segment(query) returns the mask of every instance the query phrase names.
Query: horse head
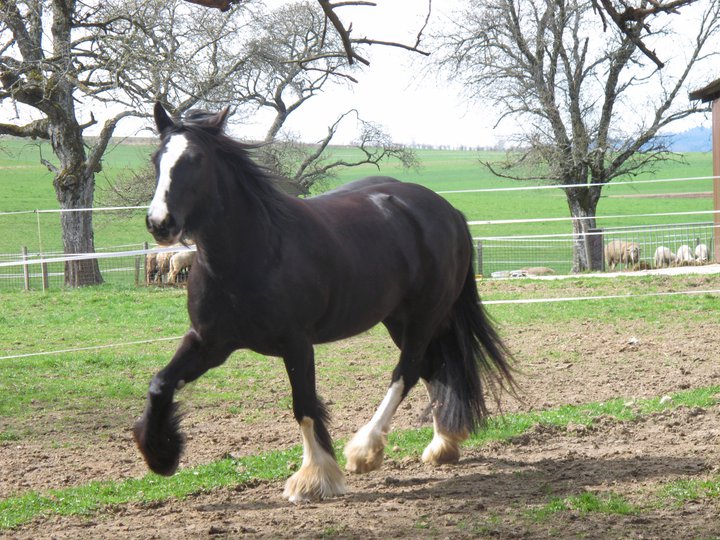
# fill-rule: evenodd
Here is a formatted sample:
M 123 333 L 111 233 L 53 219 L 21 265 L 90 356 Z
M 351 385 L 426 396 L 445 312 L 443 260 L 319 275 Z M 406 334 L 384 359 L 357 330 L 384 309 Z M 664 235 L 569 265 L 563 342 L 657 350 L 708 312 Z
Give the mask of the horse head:
M 183 122 L 176 123 L 167 113 L 160 103 L 156 103 L 154 110 L 155 123 L 161 138 L 160 147 L 153 156 L 156 178 L 156 189 L 146 217 L 147 228 L 159 244 L 172 244 L 178 242 L 196 218 L 196 210 L 212 189 L 209 182 L 212 163 L 211 153 L 207 144 L 208 137 L 222 133 L 229 111 L 228 107 L 215 114 L 199 111 L 191 111 L 187 113 Z

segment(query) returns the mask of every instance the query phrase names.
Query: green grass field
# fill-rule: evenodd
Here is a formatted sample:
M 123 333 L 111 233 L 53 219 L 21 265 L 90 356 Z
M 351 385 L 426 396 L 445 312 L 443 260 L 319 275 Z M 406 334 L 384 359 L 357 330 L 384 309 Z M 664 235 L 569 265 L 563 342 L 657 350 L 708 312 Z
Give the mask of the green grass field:
M 383 174 L 422 184 L 437 191 L 516 187 L 524 185 L 518 182 L 494 177 L 479 161 L 499 161 L 503 154 L 495 152 L 420 150 L 418 155 L 421 166 L 416 170 L 405 170 L 395 162 L 388 162 L 379 170 L 369 165 L 340 171 L 336 180 L 320 186 L 316 190 L 326 189 L 366 175 Z M 0 212 L 58 209 L 52 184 L 52 176 L 38 158 L 52 156 L 48 145 L 4 138 L 0 142 Z M 540 190 L 445 194 L 446 198 L 471 220 L 502 220 L 564 218 L 569 216 L 564 193 L 559 190 Z M 649 194 L 706 193 L 713 189 L 710 180 L 671 183 L 608 185 L 598 208 L 598 216 L 704 211 L 712 210 L 712 198 L 643 198 L 636 195 Z M 31 252 L 54 253 L 62 250 L 58 213 L 0 215 L 0 260 L 16 260 L 23 245 Z M 495 269 L 510 269 L 523 266 L 549 266 L 561 272 L 567 271 L 571 254 L 570 239 L 548 240 L 546 245 L 523 247 L 510 256 L 504 253 L 506 241 L 486 244 L 486 274 Z M 152 239 L 145 229 L 142 210 L 119 212 L 97 212 L 94 217 L 95 248 L 138 248 Z M 96 181 L 99 192 L 119 174 L 142 167 L 154 149 L 152 145 L 130 144 L 126 143 L 111 146 L 105 158 L 103 168 Z M 540 221 L 540 222 L 471 226 L 474 237 L 550 234 L 571 234 L 570 221 Z M 711 175 L 712 163 L 710 153 L 684 155 L 681 161 L 666 161 L 658 172 L 641 175 L 636 179 L 695 177 Z M 598 219 L 599 227 L 640 226 L 673 223 L 694 223 L 711 221 L 709 214 L 652 218 Z M 129 273 L 134 261 L 106 261 L 101 268 L 109 281 L 116 283 L 133 283 L 134 277 Z M 351 158 L 356 151 L 348 148 L 332 148 L 333 155 L 340 158 Z M 7 279 L 16 287 L 22 282 L 21 271 L 15 267 Z M 55 283 L 62 284 L 62 265 L 50 269 Z M 691 230 L 686 233 L 689 242 L 702 234 Z M 643 256 L 651 259 L 654 246 L 648 246 Z M 661 236 L 656 244 L 666 240 Z
M 98 436 L 126 429 L 141 408 L 149 379 L 171 356 L 177 341 L 159 342 L 1 360 L 0 364 L 0 444 L 37 444 L 62 447 L 92 444 L 92 439 L 77 432 L 93 418 L 101 418 L 102 428 Z M 4 355 L 19 355 L 169 337 L 182 334 L 187 326 L 184 291 L 169 289 L 143 289 L 105 285 L 88 289 L 1 293 L 0 338 Z M 143 477 L 89 482 L 53 491 L 21 490 L 0 501 L 0 530 L 19 526 L 33 519 L 51 519 L 55 515 L 97 515 L 109 507 L 182 498 L 209 491 L 287 477 L 302 452 L 297 445 L 190 467 L 169 479 L 150 474 Z M 614 301 L 594 301 L 591 310 L 583 303 L 507 305 L 489 305 L 489 313 L 505 332 L 520 328 L 533 328 L 540 320 L 545 328 L 560 328 L 579 320 L 590 327 L 610 321 L 621 327 L 641 318 L 661 332 L 666 324 L 696 325 L 720 317 L 720 304 L 713 295 L 683 296 L 661 302 L 651 297 Z M 248 422 L 269 421 L 273 414 L 290 414 L 291 405 L 281 362 L 240 350 L 223 366 L 211 371 L 182 393 L 192 407 L 212 411 L 214 422 L 224 415 L 240 416 Z M 623 398 L 555 407 L 544 410 L 508 414 L 493 419 L 470 440 L 471 447 L 517 437 L 540 424 L 564 428 L 571 425 L 592 426 L 595 420 L 629 422 L 669 409 L 716 406 L 720 387 L 706 386 L 672 393 L 672 402 L 661 402 L 659 397 L 636 400 L 631 408 Z M 342 342 L 316 347 L 320 386 L 340 388 L 358 376 L 384 381 L 395 362 L 396 352 L 381 326 L 364 335 L 361 355 L 373 356 L 373 362 L 354 364 L 360 349 Z M 584 295 L 638 294 L 687 286 L 676 277 L 637 277 L 620 281 L 583 278 L 542 284 L 520 281 L 517 287 L 495 293 L 491 281 L 480 285 L 485 301 L 563 295 L 566 287 L 581 288 Z M 533 521 L 545 522 L 556 514 L 579 510 L 585 513 L 642 514 L 653 509 L 629 504 L 622 493 L 589 494 L 581 490 L 563 498 L 552 497 L 540 506 L 528 506 L 525 510 Z M 649 495 L 652 505 L 677 504 L 720 494 L 720 478 L 705 480 L 688 478 L 660 481 Z M 392 433 L 387 458 L 397 460 L 420 454 L 432 435 L 427 427 Z M 269 385 L 282 389 L 270 409 L 265 409 Z M 333 407 L 347 407 L 338 393 Z M 540 350 L 537 357 L 551 353 Z

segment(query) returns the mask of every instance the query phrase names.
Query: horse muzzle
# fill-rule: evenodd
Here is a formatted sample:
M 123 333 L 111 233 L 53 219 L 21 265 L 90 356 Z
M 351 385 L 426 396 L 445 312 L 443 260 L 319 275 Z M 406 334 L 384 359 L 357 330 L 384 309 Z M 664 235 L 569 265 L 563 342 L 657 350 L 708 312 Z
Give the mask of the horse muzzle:
M 182 235 L 182 226 L 178 224 L 172 215 L 168 213 L 164 218 L 160 219 L 154 217 L 149 214 L 146 217 L 146 225 L 148 230 L 160 245 L 169 245 L 177 243 L 180 239 Z

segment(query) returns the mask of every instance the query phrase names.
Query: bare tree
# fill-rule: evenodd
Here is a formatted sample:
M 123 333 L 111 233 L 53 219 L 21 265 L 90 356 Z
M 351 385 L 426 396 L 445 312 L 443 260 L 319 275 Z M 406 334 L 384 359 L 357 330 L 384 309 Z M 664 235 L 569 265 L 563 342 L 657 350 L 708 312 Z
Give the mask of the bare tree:
M 593 5 L 581 0 L 470 0 L 458 23 L 444 35 L 442 65 L 463 79 L 476 97 L 490 103 L 506 117 L 513 117 L 525 130 L 518 140 L 519 149 L 510 155 L 504 168 L 492 167 L 496 174 L 517 179 L 540 178 L 563 185 L 594 184 L 587 187 L 564 187 L 576 237 L 572 270 L 581 271 L 590 267 L 582 240 L 588 229 L 595 227 L 596 210 L 603 185 L 618 177 L 637 174 L 668 156 L 664 140 L 658 136 L 659 130 L 698 111 L 697 106 L 679 98 L 693 66 L 715 53 L 704 51 L 708 41 L 718 31 L 720 4 L 709 1 L 687 57 L 670 71 L 644 65 L 644 57 L 635 39 L 627 33 L 610 29 L 605 33 L 598 33 L 591 19 Z M 632 25 L 647 25 L 647 21 L 637 22 L 630 20 L 631 34 L 637 35 Z M 658 39 L 662 34 L 646 34 L 645 39 Z M 518 164 L 531 171 L 528 175 L 518 171 Z M 639 102 L 637 93 L 642 84 L 643 100 Z
M 381 126 L 361 119 L 354 109 L 340 116 L 328 129 L 327 135 L 320 141 L 313 145 L 303 144 L 293 137 L 285 136 L 281 139 L 260 148 L 261 159 L 267 167 L 290 181 L 285 190 L 300 194 L 308 194 L 313 186 L 324 181 L 334 178 L 336 170 L 364 165 L 373 165 L 379 168 L 382 162 L 394 159 L 405 168 L 418 168 L 419 164 L 415 151 L 405 146 L 394 143 Z M 354 116 L 359 126 L 359 134 L 351 147 L 356 151 L 351 158 L 336 159 L 328 147 L 344 119 Z
M 105 99 L 115 106 L 119 104 L 131 109 L 146 110 L 147 104 L 159 100 L 175 117 L 196 106 L 219 106 L 238 102 L 241 89 L 234 84 L 240 74 L 248 70 L 247 51 L 240 46 L 252 30 L 248 25 L 252 18 L 251 10 L 237 11 L 230 17 L 208 9 L 198 12 L 180 0 L 107 0 L 98 8 L 107 24 L 95 28 L 93 35 L 93 55 L 103 68 L 99 75 L 102 81 L 112 81 L 112 92 L 105 93 Z
M 101 160 L 116 125 L 124 117 L 135 114 L 134 111 L 121 111 L 106 120 L 94 145 L 86 149 L 83 132 L 89 127 L 97 123 L 93 115 L 84 123 L 80 121 L 76 107 L 77 99 L 101 91 L 95 78 L 96 65 L 84 53 L 88 45 L 87 30 L 97 23 L 94 7 L 70 0 L 36 0 L 16 1 L 8 0 L 0 3 L 0 101 L 10 103 L 17 107 L 27 107 L 37 119 L 32 121 L 0 124 L 0 134 L 46 139 L 51 143 L 57 162 L 42 160 L 54 176 L 54 187 L 61 209 L 67 210 L 61 214 L 62 236 L 65 254 L 94 252 L 92 214 L 78 209 L 93 207 L 95 174 L 101 169 Z M 97 283 L 102 281 L 96 260 L 79 260 L 66 263 L 65 284 L 73 286 Z
M 342 42 L 335 34 L 328 34 L 323 13 L 314 2 L 305 1 L 287 4 L 271 12 L 258 13 L 252 26 L 254 38 L 243 49 L 248 60 L 238 82 L 238 88 L 244 104 L 250 103 L 273 113 L 273 119 L 268 128 L 259 155 L 266 166 L 295 185 L 289 190 L 307 194 L 315 182 L 331 177 L 334 169 L 365 164 L 377 164 L 392 157 L 409 166 L 416 166 L 415 156 L 411 150 L 393 143 L 379 126 L 362 120 L 355 109 L 344 113 L 328 128 L 326 136 L 314 145 L 304 145 L 286 133 L 282 137 L 278 137 L 291 115 L 311 99 L 326 91 L 329 85 L 355 81 L 353 74 L 356 68 L 347 65 Z M 333 160 L 327 157 L 327 151 L 341 123 L 353 114 L 360 125 L 360 135 L 357 142 L 361 157 L 351 161 Z
M 237 14 L 232 20 L 215 13 L 189 19 L 187 4 L 180 2 L 78 2 L 74 0 L 8 0 L 0 3 L 0 101 L 12 103 L 18 110 L 18 121 L 0 124 L 0 134 L 46 139 L 50 141 L 57 161 L 42 160 L 54 174 L 54 186 L 61 209 L 62 236 L 65 254 L 94 253 L 92 212 L 79 210 L 93 207 L 96 173 L 100 172 L 102 159 L 119 120 L 129 116 L 144 116 L 145 103 L 158 100 L 177 103 L 178 113 L 202 101 L 226 101 L 231 91 L 223 84 L 244 61 L 227 50 L 240 30 L 242 19 Z M 86 259 L 66 263 L 65 284 L 72 286 L 100 283 L 102 279 L 96 260 Z M 91 146 L 83 133 L 97 123 L 93 111 L 111 112 Z M 168 40 L 168 27 L 173 29 L 173 38 Z M 90 118 L 82 122 L 80 110 Z M 28 116 L 38 118 L 30 122 L 22 120 Z
M 123 81 L 119 87 L 123 93 L 116 100 L 126 99 L 128 106 L 142 103 L 154 97 L 166 104 L 177 115 L 197 105 L 233 104 L 240 116 L 251 116 L 259 110 L 269 111 L 272 117 L 257 153 L 263 164 L 281 177 L 284 190 L 295 194 L 308 193 L 314 183 L 331 177 L 335 168 L 378 163 L 392 157 L 409 166 L 417 164 L 412 151 L 394 143 L 378 126 L 360 119 L 354 110 L 343 114 L 329 127 L 325 137 L 313 145 L 302 144 L 284 129 L 290 117 L 311 99 L 316 99 L 332 85 L 353 82 L 357 67 L 347 65 L 341 40 L 334 33 L 328 33 L 324 13 L 314 1 L 290 2 L 271 11 L 259 7 L 246 13 L 238 21 L 230 22 L 237 15 L 223 16 L 211 10 L 196 13 L 181 9 L 185 2 L 121 2 L 110 0 L 110 13 L 118 22 L 110 40 L 104 37 L 105 56 Z M 121 176 L 119 185 L 111 185 L 103 192 L 107 203 L 140 204 L 152 180 L 145 170 Z M 357 118 L 361 134 L 358 140 L 359 158 L 351 161 L 334 160 L 328 157 L 328 149 L 341 123 L 353 114 Z M 210 73 L 202 76 L 188 72 L 199 63 L 197 71 Z M 152 51 L 161 61 L 156 61 L 144 51 Z
M 358 49 L 358 45 L 380 45 L 400 48 L 427 56 L 429 53 L 420 49 L 420 44 L 432 12 L 432 0 L 427 1 L 427 13 L 424 24 L 419 30 L 414 44 L 404 44 L 396 41 L 380 40 L 364 37 L 357 38 L 352 36 L 352 24 L 343 23 L 336 10 L 349 7 L 376 7 L 376 2 L 365 0 L 344 0 L 334 3 L 327 0 L 317 0 L 327 20 L 334 29 L 336 37 L 340 40 L 344 57 L 350 66 L 356 62 L 366 65 L 371 64 Z M 214 8 L 224 12 L 230 10 L 232 6 L 241 4 L 243 0 L 186 0 L 187 2 L 210 8 Z

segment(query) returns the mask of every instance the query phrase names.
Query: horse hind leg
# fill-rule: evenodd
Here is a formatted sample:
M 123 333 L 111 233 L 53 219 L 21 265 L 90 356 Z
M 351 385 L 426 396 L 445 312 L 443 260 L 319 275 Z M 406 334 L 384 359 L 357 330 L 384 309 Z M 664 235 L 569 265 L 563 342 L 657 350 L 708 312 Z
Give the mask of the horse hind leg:
M 432 383 L 423 380 L 432 404 L 433 430 L 433 439 L 424 450 L 422 456 L 422 462 L 436 466 L 446 464 L 455 463 L 459 461 L 461 453 L 460 449 L 461 445 L 469 436 L 469 432 L 466 428 L 458 431 L 453 431 L 442 424 L 438 409 L 438 403 L 434 401 L 433 394 Z
M 311 344 L 306 344 L 295 353 L 284 356 L 285 365 L 291 382 L 294 414 L 299 424 L 303 445 L 303 457 L 301 467 L 287 481 L 282 495 L 292 503 L 299 503 L 330 498 L 344 494 L 346 490 L 344 475 L 336 461 L 330 435 L 326 427 L 328 415 L 325 407 L 316 394 L 313 351 Z
M 404 390 L 405 386 L 402 378 L 398 377 L 390 386 L 385 397 L 370 421 L 358 430 L 353 437 L 346 445 L 344 451 L 346 458 L 346 470 L 353 473 L 366 473 L 381 468 L 384 456 L 384 449 L 387 444 L 387 435 L 390 429 L 392 418 L 404 396 Z
M 427 349 L 424 365 L 429 366 L 426 382 L 432 406 L 434 438 L 422 454 L 423 461 L 435 465 L 456 462 L 460 458 L 460 444 L 485 421 L 488 415 L 482 381 L 486 383 L 497 397 L 498 390 L 505 389 L 512 390 L 514 386 L 509 359 L 510 355 L 481 307 L 473 275 L 469 273 L 463 291 L 453 307 L 445 328 L 433 338 Z
M 402 347 L 400 359 L 392 374 L 391 384 L 382 402 L 369 422 L 359 429 L 345 447 L 344 452 L 346 459 L 346 470 L 355 473 L 366 473 L 381 468 L 384 456 L 384 449 L 387 444 L 387 435 L 390 429 L 392 419 L 399 405 L 419 379 L 422 368 L 421 362 L 427 345 L 426 336 L 433 332 L 417 329 L 411 332 L 401 326 L 385 320 L 386 326 L 396 344 Z

